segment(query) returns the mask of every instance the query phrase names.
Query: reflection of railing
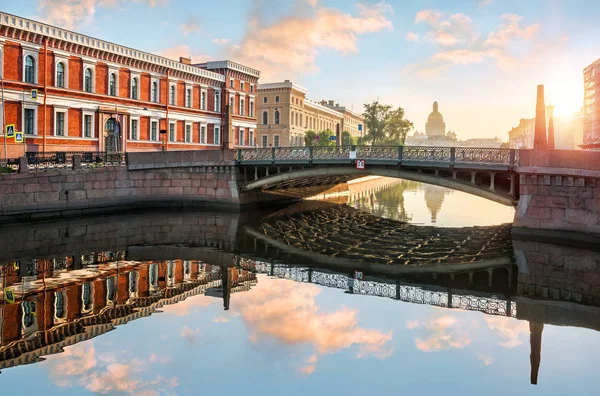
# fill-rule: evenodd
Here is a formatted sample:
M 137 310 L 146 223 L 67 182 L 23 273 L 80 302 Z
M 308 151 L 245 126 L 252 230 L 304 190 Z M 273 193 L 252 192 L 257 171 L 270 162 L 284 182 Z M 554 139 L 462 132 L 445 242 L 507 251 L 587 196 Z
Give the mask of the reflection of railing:
M 519 150 L 499 148 L 445 147 L 409 146 L 328 146 L 322 147 L 317 146 L 313 147 L 281 147 L 246 149 L 238 149 L 236 155 L 239 164 L 295 163 L 308 163 L 330 161 L 334 162 L 343 161 L 351 162 L 356 159 L 389 162 L 400 164 L 405 163 L 409 164 L 417 162 L 441 163 L 450 165 L 465 164 L 480 164 L 511 166 L 519 165 Z
M 412 303 L 430 305 L 447 308 L 454 308 L 479 311 L 487 314 L 516 317 L 516 303 L 495 297 L 466 294 L 459 294 L 453 291 L 434 286 L 430 289 L 420 286 L 397 283 L 391 283 L 366 280 L 358 280 L 343 274 L 330 273 L 313 270 L 308 268 L 256 262 L 254 269 L 260 273 L 265 273 L 280 278 L 293 280 L 299 282 L 306 282 L 318 284 L 323 286 L 341 289 L 356 294 L 385 297 Z

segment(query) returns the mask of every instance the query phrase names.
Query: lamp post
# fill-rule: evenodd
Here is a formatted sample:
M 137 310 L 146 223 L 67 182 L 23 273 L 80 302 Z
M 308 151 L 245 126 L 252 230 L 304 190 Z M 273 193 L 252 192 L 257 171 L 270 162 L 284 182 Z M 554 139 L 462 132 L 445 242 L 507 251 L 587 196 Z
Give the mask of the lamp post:
M 7 161 L 7 136 L 6 132 L 5 115 L 5 111 L 4 90 L 4 82 L 3 75 L 0 75 L 1 90 L 2 108 L 2 129 L 4 145 L 4 159 L 6 163 Z

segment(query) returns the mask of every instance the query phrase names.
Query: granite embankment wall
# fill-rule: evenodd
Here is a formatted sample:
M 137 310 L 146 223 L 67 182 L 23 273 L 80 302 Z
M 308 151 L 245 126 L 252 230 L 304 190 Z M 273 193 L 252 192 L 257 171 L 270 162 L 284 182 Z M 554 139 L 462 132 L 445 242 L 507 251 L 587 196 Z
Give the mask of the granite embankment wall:
M 520 153 L 520 165 L 516 170 L 520 178 L 520 198 L 514 221 L 515 232 L 521 234 L 533 233 L 542 234 L 544 230 L 557 231 L 569 231 L 588 234 L 600 234 L 600 152 L 592 152 L 561 150 L 528 150 Z
M 193 207 L 237 209 L 243 206 L 252 206 L 283 199 L 279 196 L 257 192 L 241 192 L 238 187 L 243 178 L 235 164 L 233 150 L 198 151 L 127 153 L 126 165 L 89 168 L 80 168 L 44 171 L 0 175 L 0 223 L 13 221 L 120 211 L 150 207 Z

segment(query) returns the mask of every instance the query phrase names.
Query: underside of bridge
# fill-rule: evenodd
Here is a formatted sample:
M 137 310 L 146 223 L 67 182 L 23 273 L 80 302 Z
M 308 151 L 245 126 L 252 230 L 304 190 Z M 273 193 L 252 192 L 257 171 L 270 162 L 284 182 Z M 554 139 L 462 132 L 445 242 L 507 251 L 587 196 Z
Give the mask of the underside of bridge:
M 513 173 L 506 171 L 462 170 L 423 168 L 412 168 L 382 165 L 373 165 L 361 170 L 351 166 L 329 165 L 310 166 L 298 165 L 292 166 L 243 166 L 243 171 L 245 176 L 244 191 L 259 190 L 265 192 L 274 192 L 278 194 L 304 198 L 330 191 L 335 193 L 336 187 L 351 180 L 366 176 L 382 176 L 414 181 L 448 188 L 468 193 L 506 205 L 515 206 L 518 200 L 518 184 Z

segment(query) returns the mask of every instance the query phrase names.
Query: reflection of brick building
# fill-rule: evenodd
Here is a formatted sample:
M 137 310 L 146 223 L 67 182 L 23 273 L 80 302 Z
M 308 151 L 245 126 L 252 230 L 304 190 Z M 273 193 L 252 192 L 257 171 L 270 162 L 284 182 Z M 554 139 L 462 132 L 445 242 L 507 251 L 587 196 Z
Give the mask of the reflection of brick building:
M 584 119 L 583 124 L 584 133 L 583 144 L 583 148 L 596 150 L 600 149 L 600 58 L 584 69 L 584 100 L 583 115 Z
M 14 293 L 17 300 L 13 303 L 6 301 L 1 308 L 0 321 L 2 329 L 0 336 L 0 369 L 35 362 L 39 356 L 59 352 L 62 347 L 82 341 L 111 330 L 114 326 L 150 314 L 162 306 L 176 303 L 190 296 L 205 293 L 207 289 L 221 286 L 222 268 L 200 262 L 176 260 L 141 264 L 124 261 L 103 263 L 92 271 L 87 268 L 73 269 L 73 260 L 39 260 L 35 262 L 37 270 L 27 269 L 32 275 L 21 275 L 23 268 L 12 266 L 3 268 L 3 280 Z M 224 301 L 232 292 L 247 290 L 257 281 L 255 275 L 245 270 L 227 268 L 225 278 L 229 280 L 223 294 Z M 71 265 L 64 267 L 65 261 L 69 261 Z
M 190 59 L 182 58 L 177 61 L 87 36 L 35 21 L 0 12 L 0 74 L 5 78 L 6 124 L 15 124 L 17 130 L 25 133 L 27 151 L 159 151 L 165 142 L 166 149 L 181 150 L 218 148 L 223 142 L 235 141 L 237 145 L 248 145 L 248 139 L 256 127 L 255 94 L 260 72 L 231 61 L 213 62 L 193 65 Z M 226 107 L 229 103 L 232 111 L 231 126 L 226 118 Z M 22 146 L 9 139 L 13 151 Z M 240 134 L 244 134 L 244 141 L 238 141 Z M 233 141 L 226 131 L 237 137 Z M 166 130 L 166 135 L 160 135 L 160 130 Z M 31 92 L 37 89 L 37 97 Z

